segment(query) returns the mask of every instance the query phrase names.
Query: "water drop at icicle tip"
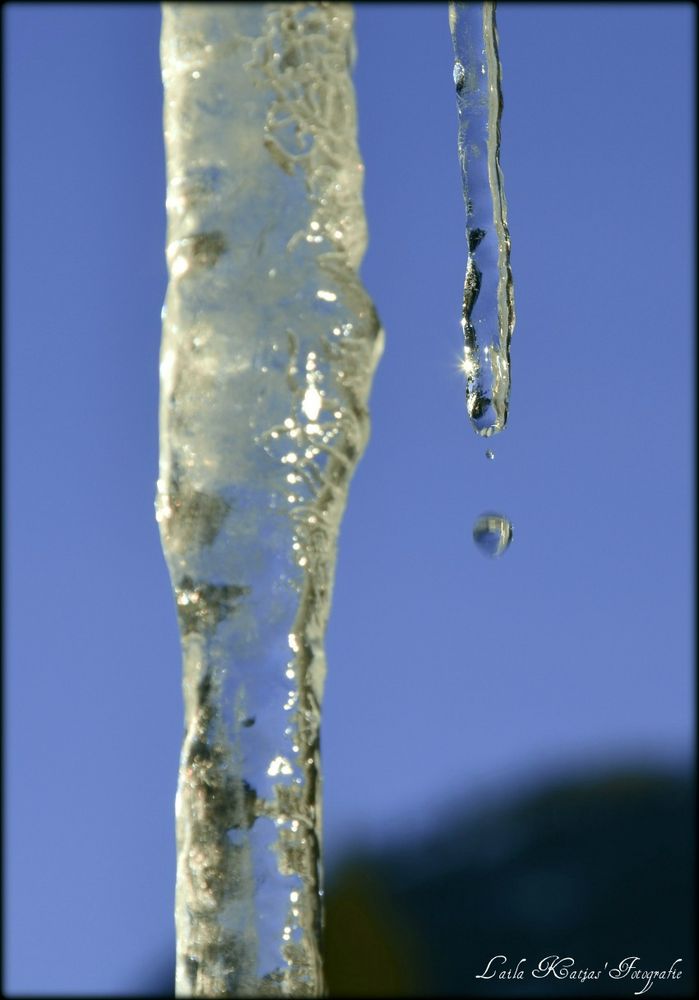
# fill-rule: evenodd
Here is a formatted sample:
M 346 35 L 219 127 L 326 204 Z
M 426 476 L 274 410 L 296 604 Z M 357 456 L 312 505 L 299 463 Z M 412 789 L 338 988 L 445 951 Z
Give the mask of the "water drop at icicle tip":
M 473 535 L 474 543 L 481 553 L 490 558 L 500 557 L 508 548 L 513 538 L 513 527 L 508 519 L 497 513 L 484 513 L 477 518 L 473 528 Z

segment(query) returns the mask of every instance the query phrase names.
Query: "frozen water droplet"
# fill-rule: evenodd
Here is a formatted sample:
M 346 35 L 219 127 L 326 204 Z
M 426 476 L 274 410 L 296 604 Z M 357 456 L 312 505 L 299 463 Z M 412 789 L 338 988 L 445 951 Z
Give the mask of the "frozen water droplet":
M 491 558 L 497 557 L 503 554 L 509 546 L 513 537 L 513 527 L 508 519 L 497 513 L 485 513 L 478 517 L 473 528 L 473 539 L 478 549 L 485 555 Z
M 495 454 L 491 449 L 487 449 L 485 453 L 485 455 L 486 459 L 490 460 L 494 460 L 495 456 Z

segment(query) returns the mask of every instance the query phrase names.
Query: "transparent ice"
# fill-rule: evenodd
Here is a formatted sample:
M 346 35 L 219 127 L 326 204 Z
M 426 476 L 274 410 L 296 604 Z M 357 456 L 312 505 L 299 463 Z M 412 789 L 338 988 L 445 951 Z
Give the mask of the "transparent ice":
M 510 343 L 515 320 L 507 212 L 499 157 L 502 104 L 501 76 L 495 15 L 495 3 L 467 3 L 451 2 L 449 13 L 455 60 L 453 70 L 458 112 L 458 149 L 466 212 L 467 261 L 464 286 L 462 320 L 467 411 L 474 428 L 479 435 L 489 436 L 504 429 L 507 418 L 510 389 Z
M 363 167 L 357 147 L 355 101 L 349 69 L 353 56 L 352 10 L 347 4 L 224 4 L 164 4 L 161 49 L 165 102 L 169 282 L 164 312 L 161 360 L 161 446 L 156 512 L 176 600 L 183 651 L 185 726 L 177 800 L 177 993 L 181 996 L 320 995 L 324 989 L 319 943 L 322 898 L 319 728 L 325 669 L 324 634 L 330 606 L 338 531 L 351 475 L 368 439 L 368 391 L 384 339 L 373 307 L 356 274 L 367 242 L 362 199 Z

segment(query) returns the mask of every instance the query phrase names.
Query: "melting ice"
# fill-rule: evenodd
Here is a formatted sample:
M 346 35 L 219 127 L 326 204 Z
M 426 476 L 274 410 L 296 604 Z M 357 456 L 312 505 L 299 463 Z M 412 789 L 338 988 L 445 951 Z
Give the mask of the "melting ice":
M 499 162 L 500 124 L 502 109 L 501 74 L 495 18 L 495 2 L 471 3 L 451 2 L 450 22 L 455 58 L 453 75 L 458 109 L 458 149 L 466 211 L 467 257 L 461 324 L 464 336 L 463 370 L 465 374 L 467 411 L 475 431 L 483 437 L 502 431 L 507 420 L 510 386 L 510 342 L 515 320 L 507 211 Z

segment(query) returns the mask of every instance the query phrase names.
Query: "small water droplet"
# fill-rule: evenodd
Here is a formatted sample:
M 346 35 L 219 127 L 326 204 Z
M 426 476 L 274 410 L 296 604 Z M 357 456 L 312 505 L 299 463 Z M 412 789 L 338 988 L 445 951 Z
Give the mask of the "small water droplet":
M 485 453 L 485 455 L 486 459 L 490 460 L 494 460 L 495 456 L 495 454 L 491 449 L 487 449 Z
M 490 512 L 480 515 L 475 522 L 473 529 L 473 539 L 478 549 L 485 555 L 491 558 L 499 557 L 508 549 L 513 537 L 513 527 L 508 519 L 499 514 Z

